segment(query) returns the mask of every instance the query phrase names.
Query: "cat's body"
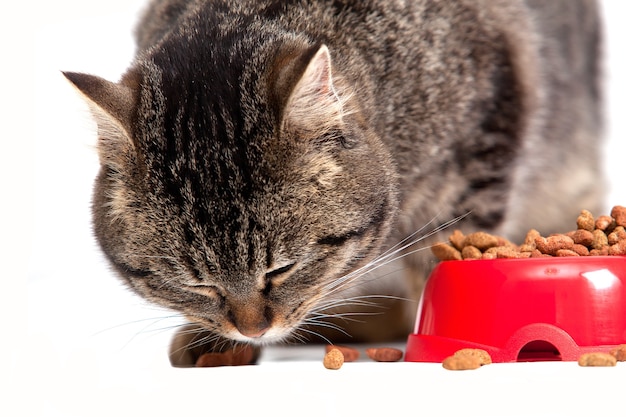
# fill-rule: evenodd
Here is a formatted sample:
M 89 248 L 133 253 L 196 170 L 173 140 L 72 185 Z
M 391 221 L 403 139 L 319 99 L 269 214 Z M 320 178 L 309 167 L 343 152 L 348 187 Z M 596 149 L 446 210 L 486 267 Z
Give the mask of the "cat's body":
M 99 123 L 101 169 L 94 197 L 94 225 L 101 247 L 119 274 L 142 296 L 183 313 L 204 328 L 207 346 L 214 336 L 260 344 L 282 340 L 303 323 L 324 334 L 321 313 L 339 306 L 343 298 L 371 294 L 416 298 L 424 278 L 433 264 L 427 244 L 446 238 L 441 233 L 417 244 L 424 249 L 403 259 L 406 282 L 374 272 L 362 277 L 357 272 L 388 248 L 429 223 L 429 229 L 469 212 L 455 227 L 465 230 L 490 230 L 518 241 L 530 227 L 545 233 L 567 229 L 582 207 L 597 211 L 602 205 L 603 181 L 598 159 L 600 150 L 599 33 L 597 10 L 593 1 L 412 0 L 346 1 L 206 1 L 156 0 L 146 12 L 138 29 L 138 58 L 118 85 L 80 74 L 65 74 L 88 97 Z M 411 327 L 415 304 L 396 302 L 399 313 L 363 318 L 367 324 L 339 323 L 359 341 L 403 336 Z M 338 311 L 363 310 L 358 297 Z

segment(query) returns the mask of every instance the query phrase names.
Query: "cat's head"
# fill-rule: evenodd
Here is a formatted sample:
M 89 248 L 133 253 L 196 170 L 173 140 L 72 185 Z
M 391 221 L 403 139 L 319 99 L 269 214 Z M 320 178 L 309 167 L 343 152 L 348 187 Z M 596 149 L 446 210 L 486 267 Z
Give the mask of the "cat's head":
M 231 58 L 213 50 L 208 56 L 186 57 L 162 50 L 137 61 L 118 84 L 88 74 L 64 73 L 86 98 L 98 123 L 98 147 L 101 169 L 96 182 L 93 204 L 95 234 L 107 258 L 129 285 L 145 298 L 178 311 L 210 331 L 234 340 L 263 343 L 282 339 L 312 318 L 311 312 L 333 304 L 344 288 L 338 280 L 375 258 L 390 229 L 397 206 L 395 171 L 388 153 L 359 110 L 358 94 L 335 72 L 327 46 L 285 45 L 270 53 Z

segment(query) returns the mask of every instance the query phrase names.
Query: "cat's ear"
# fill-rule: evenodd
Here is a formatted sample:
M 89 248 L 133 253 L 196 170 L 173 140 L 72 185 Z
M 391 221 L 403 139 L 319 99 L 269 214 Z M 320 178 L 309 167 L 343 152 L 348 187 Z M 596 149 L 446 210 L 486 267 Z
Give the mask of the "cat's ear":
M 99 140 L 98 147 L 101 163 L 116 164 L 125 152 L 131 151 L 134 147 L 130 136 L 131 128 L 131 119 L 135 106 L 135 95 L 132 89 L 121 84 L 114 83 L 97 76 L 81 73 L 63 72 L 63 74 L 78 90 L 86 100 L 97 123 Z
M 342 123 L 345 112 L 345 101 L 337 88 L 333 75 L 330 52 L 326 45 L 321 46 L 305 54 L 305 68 L 295 69 L 297 73 L 294 82 L 283 111 L 283 125 L 295 127 L 299 130 L 314 133 L 321 133 L 335 128 Z

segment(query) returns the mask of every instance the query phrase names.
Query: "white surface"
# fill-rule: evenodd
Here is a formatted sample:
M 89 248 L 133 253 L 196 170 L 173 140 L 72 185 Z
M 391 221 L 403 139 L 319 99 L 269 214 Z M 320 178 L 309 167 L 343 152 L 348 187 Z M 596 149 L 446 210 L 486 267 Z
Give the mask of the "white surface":
M 3 352 L 8 368 L 1 374 L 9 385 L 2 390 L 3 406 L 16 405 L 18 409 L 1 415 L 58 416 L 112 416 L 211 415 L 226 411 L 242 416 L 245 411 L 257 415 L 472 415 L 489 416 L 564 415 L 625 415 L 623 397 L 626 363 L 610 369 L 583 369 L 572 363 L 495 364 L 473 372 L 449 372 L 434 364 L 357 362 L 331 372 L 321 366 L 322 351 L 312 348 L 268 351 L 258 367 L 180 370 L 170 368 L 165 355 L 172 327 L 181 320 L 146 304 L 126 291 L 108 270 L 94 244 L 89 226 L 89 202 L 92 183 L 97 170 L 93 125 L 86 108 L 58 71 L 63 70 L 91 72 L 116 81 L 132 59 L 131 31 L 140 0 L 41 2 L 37 12 L 34 62 L 27 42 L 32 39 L 18 30 L 29 28 L 16 11 L 2 10 L 4 51 L 17 59 L 2 64 L 11 77 L 3 76 L 2 114 L 6 121 L 2 152 L 2 237 L 3 283 L 17 282 L 26 275 L 25 288 L 8 286 L 2 293 L 4 327 Z M 608 28 L 608 129 L 607 168 L 613 180 L 626 178 L 624 157 L 625 61 L 617 52 L 623 42 L 626 2 L 609 0 L 605 2 Z M 626 188 L 615 182 L 607 206 L 626 203 Z M 21 140 L 32 133 L 35 142 Z

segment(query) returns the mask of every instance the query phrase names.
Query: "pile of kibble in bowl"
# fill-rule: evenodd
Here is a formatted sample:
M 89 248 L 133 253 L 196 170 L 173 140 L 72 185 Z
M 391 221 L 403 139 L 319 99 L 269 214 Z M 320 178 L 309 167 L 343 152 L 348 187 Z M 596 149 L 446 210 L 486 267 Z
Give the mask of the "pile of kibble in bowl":
M 432 252 L 439 260 L 490 259 L 506 258 L 513 259 L 558 256 L 613 256 L 626 255 L 626 207 L 620 206 L 613 206 L 610 215 L 601 215 L 596 218 L 587 210 L 582 210 L 576 221 L 576 229 L 566 233 L 556 234 L 545 237 L 533 228 L 528 232 L 524 241 L 520 246 L 502 237 L 493 235 L 481 231 L 465 235 L 460 230 L 456 230 L 449 236 L 449 242 L 440 242 L 431 247 Z

